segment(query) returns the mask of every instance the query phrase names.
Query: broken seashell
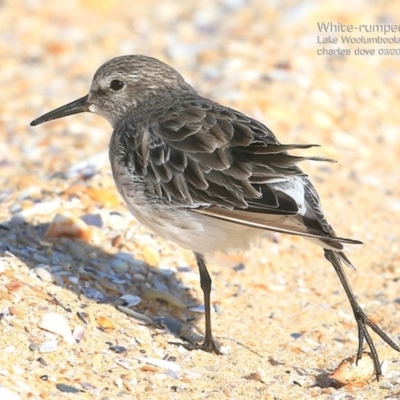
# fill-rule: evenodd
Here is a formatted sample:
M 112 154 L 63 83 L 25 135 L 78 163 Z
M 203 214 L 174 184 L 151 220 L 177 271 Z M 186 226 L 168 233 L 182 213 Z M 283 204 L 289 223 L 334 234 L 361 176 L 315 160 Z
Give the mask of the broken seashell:
M 91 241 L 93 234 L 93 229 L 88 226 L 84 221 L 70 213 L 66 212 L 62 214 L 56 214 L 51 223 L 47 231 L 44 236 L 45 239 L 63 236 L 71 237 L 81 239 L 85 241 Z
M 332 374 L 328 375 L 328 378 L 334 380 L 342 385 L 346 385 L 353 382 L 360 381 L 367 381 L 373 377 L 375 372 L 373 360 L 369 352 L 362 352 L 362 358 L 356 363 L 357 355 L 347 358 L 341 362 Z
M 77 343 L 72 335 L 71 330 L 67 321 L 65 317 L 60 314 L 51 312 L 43 315 L 42 320 L 38 323 L 39 328 L 46 330 L 46 331 L 60 335 L 66 343 L 71 344 Z

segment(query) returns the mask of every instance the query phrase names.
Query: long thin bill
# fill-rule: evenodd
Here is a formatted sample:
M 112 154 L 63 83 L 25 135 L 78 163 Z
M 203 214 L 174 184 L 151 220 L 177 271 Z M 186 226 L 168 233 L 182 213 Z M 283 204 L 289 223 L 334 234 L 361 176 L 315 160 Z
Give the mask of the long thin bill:
M 45 114 L 34 120 L 30 124 L 31 126 L 35 126 L 42 123 L 75 114 L 89 111 L 88 94 L 86 96 L 67 104 Z

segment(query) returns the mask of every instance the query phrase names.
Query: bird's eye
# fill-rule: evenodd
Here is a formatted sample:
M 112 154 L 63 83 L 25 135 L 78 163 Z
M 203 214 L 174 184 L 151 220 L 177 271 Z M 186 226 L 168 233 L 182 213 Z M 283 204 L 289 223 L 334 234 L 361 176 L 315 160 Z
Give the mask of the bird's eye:
M 110 89 L 114 91 L 118 91 L 122 89 L 125 85 L 125 83 L 119 80 L 112 80 L 110 83 Z

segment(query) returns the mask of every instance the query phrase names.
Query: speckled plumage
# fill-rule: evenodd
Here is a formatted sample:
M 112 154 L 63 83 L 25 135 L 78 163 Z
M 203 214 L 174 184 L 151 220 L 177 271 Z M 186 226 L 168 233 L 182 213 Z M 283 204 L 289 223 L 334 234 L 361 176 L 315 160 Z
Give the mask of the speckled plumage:
M 151 57 L 133 55 L 115 58 L 101 66 L 94 76 L 89 95 L 51 112 L 33 121 L 32 125 L 84 111 L 94 112 L 106 118 L 114 129 L 110 142 L 110 159 L 115 182 L 130 211 L 138 220 L 160 235 L 194 251 L 199 269 L 206 310 L 206 334 L 203 349 L 219 353 L 211 332 L 210 300 L 211 280 L 207 271 L 204 256 L 209 253 L 247 247 L 250 241 L 265 230 L 299 235 L 310 239 L 324 248 L 325 256 L 333 265 L 349 299 L 358 327 L 359 340 L 358 355 L 360 359 L 365 338 L 371 350 L 377 376 L 381 374 L 378 355 L 366 327 L 368 326 L 395 350 L 400 349 L 378 326 L 369 320 L 356 301 L 342 267 L 342 261 L 352 266 L 343 252 L 345 244 L 353 244 L 361 242 L 338 237 L 324 217 L 317 192 L 297 164 L 303 160 L 332 161 L 323 158 L 291 155 L 287 152 L 294 149 L 306 149 L 314 145 L 281 144 L 265 125 L 239 112 L 202 97 L 173 68 Z

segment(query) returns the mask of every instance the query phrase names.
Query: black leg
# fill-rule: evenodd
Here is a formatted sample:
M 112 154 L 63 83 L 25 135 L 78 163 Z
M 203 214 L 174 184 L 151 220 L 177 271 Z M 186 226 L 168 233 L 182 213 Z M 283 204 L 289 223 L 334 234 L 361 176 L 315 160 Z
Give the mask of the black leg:
M 212 284 L 212 281 L 207 269 L 205 260 L 204 256 L 198 253 L 194 253 L 197 263 L 199 269 L 200 279 L 200 284 L 203 291 L 204 296 L 205 312 L 205 339 L 203 345 L 200 347 L 204 350 L 208 352 L 212 352 L 220 355 L 221 353 L 214 341 L 212 334 L 211 319 L 211 313 L 210 296 Z
M 340 280 L 348 298 L 356 320 L 358 328 L 358 336 L 359 342 L 357 354 L 357 361 L 361 358 L 362 354 L 364 338 L 370 349 L 375 369 L 377 380 L 382 373 L 378 355 L 371 337 L 367 329 L 367 325 L 390 346 L 395 350 L 400 351 L 400 347 L 380 328 L 369 319 L 359 305 L 350 286 L 349 282 L 345 273 L 339 257 L 334 251 L 325 249 L 324 251 L 326 259 L 332 264 Z

